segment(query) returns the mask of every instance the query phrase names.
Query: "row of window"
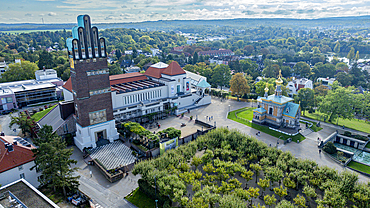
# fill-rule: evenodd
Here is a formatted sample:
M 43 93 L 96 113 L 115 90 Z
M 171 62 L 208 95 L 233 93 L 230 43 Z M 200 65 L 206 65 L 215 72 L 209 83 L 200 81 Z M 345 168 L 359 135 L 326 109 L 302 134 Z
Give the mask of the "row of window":
M 7 98 L 3 97 L 5 98 L 1 98 L 1 103 L 3 104 L 8 103 L 12 103 L 13 102 L 13 98 L 11 97 L 5 97 Z
M 93 70 L 85 72 L 87 73 L 87 76 L 99 75 L 104 74 L 109 74 L 109 69 L 102 69 L 98 70 Z
M 146 92 L 138 94 L 127 96 L 123 97 L 123 102 L 125 105 L 134 103 L 146 100 L 148 100 L 156 98 L 160 98 L 161 96 L 161 90 L 153 90 L 155 91 Z
M 110 92 L 110 88 L 104 88 L 106 89 L 95 90 L 89 91 L 90 96 L 95 95 L 106 93 Z

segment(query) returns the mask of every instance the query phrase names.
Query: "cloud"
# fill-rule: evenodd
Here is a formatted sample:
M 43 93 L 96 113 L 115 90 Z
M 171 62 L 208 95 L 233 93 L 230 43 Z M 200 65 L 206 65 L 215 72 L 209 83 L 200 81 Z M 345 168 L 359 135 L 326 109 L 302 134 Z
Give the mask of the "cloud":
M 253 15 L 258 13 L 253 11 L 247 10 L 246 10 L 241 13 L 244 13 L 246 15 Z
M 50 12 L 49 11 L 48 16 L 55 16 L 58 15 L 54 12 Z
M 32 15 L 34 14 L 26 13 L 25 16 L 30 17 L 34 16 Z

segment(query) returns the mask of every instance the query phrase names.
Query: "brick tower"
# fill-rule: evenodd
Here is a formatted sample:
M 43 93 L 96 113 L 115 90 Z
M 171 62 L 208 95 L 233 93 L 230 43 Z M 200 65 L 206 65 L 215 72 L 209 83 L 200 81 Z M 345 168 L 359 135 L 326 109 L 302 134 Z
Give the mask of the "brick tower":
M 112 101 L 109 77 L 109 71 L 107 63 L 106 47 L 104 38 L 98 38 L 98 27 L 91 27 L 90 18 L 88 15 L 81 15 L 77 17 L 78 26 L 72 27 L 72 34 L 73 38 L 66 39 L 68 49 L 73 97 L 75 106 L 76 126 L 76 136 L 74 139 L 76 146 L 81 150 L 86 147 L 95 147 L 99 144 L 103 144 L 118 139 L 118 135 L 113 117 Z

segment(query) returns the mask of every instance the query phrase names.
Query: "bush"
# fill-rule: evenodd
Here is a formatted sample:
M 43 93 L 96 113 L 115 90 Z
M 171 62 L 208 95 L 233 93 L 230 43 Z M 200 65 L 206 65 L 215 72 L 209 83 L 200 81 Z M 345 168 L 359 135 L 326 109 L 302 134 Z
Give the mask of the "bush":
M 330 154 L 333 154 L 337 152 L 335 145 L 331 142 L 328 142 L 323 148 L 324 151 Z
M 69 146 L 70 146 L 74 144 L 74 140 L 72 134 L 69 133 L 65 135 L 65 141 L 68 147 Z
M 351 137 L 352 136 L 351 132 L 347 131 L 345 131 L 344 133 L 344 137 L 345 136 Z

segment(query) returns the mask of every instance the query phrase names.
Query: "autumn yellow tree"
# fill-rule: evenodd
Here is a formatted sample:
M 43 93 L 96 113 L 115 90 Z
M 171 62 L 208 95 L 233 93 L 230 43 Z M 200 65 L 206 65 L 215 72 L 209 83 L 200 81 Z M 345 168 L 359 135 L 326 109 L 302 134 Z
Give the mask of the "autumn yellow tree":
M 243 75 L 242 73 L 235 73 L 237 74 L 233 75 L 230 81 L 230 90 L 232 94 L 237 96 L 238 100 L 239 100 L 240 97 L 250 92 L 250 88 L 247 81 Z

